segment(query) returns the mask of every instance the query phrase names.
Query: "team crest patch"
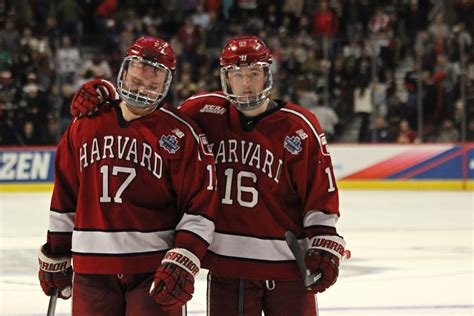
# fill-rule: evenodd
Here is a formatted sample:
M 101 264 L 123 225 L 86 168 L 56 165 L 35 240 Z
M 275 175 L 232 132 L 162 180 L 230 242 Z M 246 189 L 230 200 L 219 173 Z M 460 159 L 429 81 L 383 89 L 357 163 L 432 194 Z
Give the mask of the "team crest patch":
M 177 139 L 175 135 L 162 135 L 159 142 L 160 146 L 170 153 L 174 154 L 175 153 L 180 149 Z
M 288 150 L 291 154 L 296 155 L 302 150 L 301 142 L 300 138 L 296 136 L 291 136 L 293 137 L 286 136 L 284 143 L 284 148 Z

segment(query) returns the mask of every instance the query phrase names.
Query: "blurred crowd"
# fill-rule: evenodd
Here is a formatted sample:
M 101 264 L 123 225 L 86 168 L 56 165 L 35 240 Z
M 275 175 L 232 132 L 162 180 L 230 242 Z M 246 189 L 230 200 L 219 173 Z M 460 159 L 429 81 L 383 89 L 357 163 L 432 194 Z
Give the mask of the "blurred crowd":
M 237 35 L 254 34 L 262 38 L 273 51 L 274 90 L 271 97 L 287 100 L 308 108 L 317 115 L 325 132 L 333 142 L 342 141 L 406 143 L 425 142 L 456 142 L 461 140 L 461 127 L 466 119 L 465 140 L 474 142 L 474 51 L 472 42 L 474 33 L 474 1 L 394 0 L 389 1 L 349 0 L 130 0 L 0 0 L 0 145 L 56 145 L 70 120 L 69 108 L 73 96 L 82 83 L 93 78 L 102 78 L 114 81 L 124 53 L 133 40 L 144 34 L 157 36 L 171 42 L 178 57 L 178 65 L 168 102 L 176 105 L 196 92 L 220 90 L 218 56 L 226 40 Z M 422 107 L 421 117 L 418 108 L 420 103 Z

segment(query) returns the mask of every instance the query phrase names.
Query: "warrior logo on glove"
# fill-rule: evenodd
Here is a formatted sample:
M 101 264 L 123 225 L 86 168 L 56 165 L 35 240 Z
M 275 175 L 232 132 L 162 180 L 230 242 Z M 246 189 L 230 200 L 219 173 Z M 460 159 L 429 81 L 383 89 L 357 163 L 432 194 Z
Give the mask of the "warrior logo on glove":
M 54 256 L 50 254 L 48 245 L 42 246 L 38 255 L 39 267 L 38 275 L 43 292 L 47 295 L 52 295 L 54 289 L 58 288 L 58 297 L 64 299 L 69 299 L 71 296 L 72 278 L 73 274 L 71 262 L 71 257 L 67 256 Z
M 182 248 L 175 248 L 167 252 L 164 259 L 162 260 L 162 264 L 158 269 L 155 275 L 155 278 L 150 289 L 150 296 L 154 297 L 157 303 L 161 305 L 163 310 L 172 310 L 182 307 L 185 303 L 191 299 L 194 292 L 194 281 L 195 277 L 199 271 L 200 265 L 199 259 L 191 252 Z
M 344 255 L 345 242 L 340 236 L 315 236 L 310 241 L 310 247 L 307 251 L 305 257 L 305 264 L 311 273 L 321 273 L 321 278 L 308 289 L 314 293 L 319 293 L 323 292 L 336 282 L 339 272 L 339 265 Z

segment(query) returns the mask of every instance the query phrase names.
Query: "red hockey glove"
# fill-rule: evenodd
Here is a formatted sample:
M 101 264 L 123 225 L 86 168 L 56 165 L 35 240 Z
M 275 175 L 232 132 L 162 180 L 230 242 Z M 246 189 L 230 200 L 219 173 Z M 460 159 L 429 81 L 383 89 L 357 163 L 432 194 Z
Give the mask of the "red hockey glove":
M 55 256 L 48 254 L 47 245 L 41 247 L 38 257 L 39 263 L 39 270 L 38 277 L 43 291 L 46 295 L 50 296 L 55 288 L 58 288 L 58 298 L 67 299 L 71 297 L 72 278 L 73 274 L 71 263 L 71 257 L 67 256 Z
M 162 305 L 162 309 L 167 311 L 180 308 L 191 299 L 194 292 L 194 280 L 196 275 L 199 271 L 200 265 L 199 259 L 191 252 L 182 248 L 175 248 L 168 251 L 156 273 L 150 289 L 150 296 L 153 296 L 157 303 Z
M 111 101 L 117 99 L 117 94 L 115 88 L 111 82 L 101 79 L 97 79 L 86 82 L 81 87 L 76 93 L 73 98 L 70 110 L 70 112 L 73 117 L 79 117 L 85 115 L 90 115 L 96 112 L 101 104 L 107 101 Z
M 305 255 L 305 263 L 307 268 L 312 273 L 318 272 L 321 273 L 321 278 L 308 289 L 309 290 L 314 293 L 323 292 L 337 281 L 339 270 L 339 264 L 344 254 L 345 241 L 340 236 L 315 236 L 310 241 L 310 246 Z

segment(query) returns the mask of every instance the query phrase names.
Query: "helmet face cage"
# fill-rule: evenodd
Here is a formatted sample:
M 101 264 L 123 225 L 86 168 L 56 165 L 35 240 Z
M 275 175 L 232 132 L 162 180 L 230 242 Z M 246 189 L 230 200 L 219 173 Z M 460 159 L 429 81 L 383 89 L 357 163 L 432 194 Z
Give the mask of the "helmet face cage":
M 117 84 L 117 91 L 124 102 L 129 106 L 138 109 L 149 109 L 158 106 L 162 100 L 166 97 L 172 80 L 172 73 L 170 69 L 161 63 L 147 60 L 139 56 L 129 56 L 124 58 L 118 75 Z
M 251 110 L 259 106 L 268 96 L 271 92 L 273 80 L 269 62 L 256 62 L 241 66 L 233 65 L 223 66 L 220 70 L 221 83 L 223 91 L 227 98 L 240 110 Z

